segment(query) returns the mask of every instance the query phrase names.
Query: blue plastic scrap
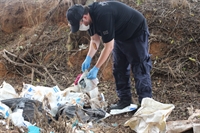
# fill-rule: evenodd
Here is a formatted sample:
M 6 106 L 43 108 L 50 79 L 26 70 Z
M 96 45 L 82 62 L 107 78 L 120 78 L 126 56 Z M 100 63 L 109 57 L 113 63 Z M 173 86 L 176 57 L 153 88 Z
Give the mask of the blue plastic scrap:
M 36 126 L 28 126 L 28 133 L 40 133 L 40 128 Z

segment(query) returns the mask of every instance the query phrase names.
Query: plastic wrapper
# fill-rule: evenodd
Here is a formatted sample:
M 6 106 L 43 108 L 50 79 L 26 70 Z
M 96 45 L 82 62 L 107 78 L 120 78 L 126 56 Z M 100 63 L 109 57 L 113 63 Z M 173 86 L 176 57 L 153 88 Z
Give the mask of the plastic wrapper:
M 9 116 L 12 112 L 10 108 L 6 105 L 0 102 L 0 116 L 3 118 L 8 118 Z
M 88 92 L 96 88 L 99 82 L 98 78 L 92 79 L 94 80 L 87 79 L 87 75 L 88 73 L 86 70 L 80 77 L 78 81 L 78 85 L 82 92 Z
M 38 112 L 42 113 L 44 111 L 42 107 L 42 103 L 38 101 L 34 100 L 31 100 L 27 98 L 14 98 L 10 99 L 2 100 L 1 102 L 9 107 L 13 111 L 11 112 L 15 112 L 19 109 L 22 109 L 23 111 L 22 116 L 25 118 L 23 119 L 32 123 L 36 122 L 38 121 L 34 119 L 34 115 L 37 111 Z M 35 110 L 36 109 L 38 110 Z
M 53 95 L 61 91 L 60 90 L 58 87 L 58 86 L 51 87 L 39 86 L 34 86 L 30 84 L 23 84 L 23 89 L 20 95 L 20 97 L 23 97 L 28 98 L 32 100 L 37 100 L 41 102 L 43 101 L 45 95 L 49 93 L 52 93 Z
M 86 123 L 90 121 L 97 121 L 105 117 L 106 116 L 106 112 L 104 110 L 98 109 L 83 109 L 77 106 L 72 105 L 68 104 L 64 105 L 60 107 L 59 106 L 59 110 L 56 116 L 56 120 L 57 119 L 61 116 L 67 117 L 69 119 L 76 117 L 80 119 L 83 123 Z
M 23 110 L 21 109 L 17 109 L 16 111 L 11 114 L 9 118 L 13 124 L 14 125 L 18 127 L 23 127 L 27 128 L 32 125 L 30 122 L 24 120 L 24 117 L 22 116 Z M 7 129 L 9 129 L 9 125 L 8 124 Z
M 68 104 L 66 104 L 64 105 L 59 107 L 58 112 L 56 116 L 56 120 L 57 119 L 62 116 L 62 117 L 70 119 L 76 117 L 78 117 L 81 121 L 85 123 L 89 121 L 90 119 L 90 117 L 81 110 L 82 109 L 77 106 Z

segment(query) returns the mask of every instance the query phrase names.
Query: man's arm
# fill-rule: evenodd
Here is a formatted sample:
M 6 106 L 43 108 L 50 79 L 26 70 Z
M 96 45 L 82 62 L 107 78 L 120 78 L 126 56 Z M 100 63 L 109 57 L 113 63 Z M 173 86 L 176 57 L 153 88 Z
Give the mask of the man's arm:
M 95 66 L 98 68 L 100 68 L 104 63 L 105 62 L 112 51 L 114 47 L 114 39 L 113 39 L 109 42 L 104 44 L 104 46 L 103 50 L 102 50 L 99 58 Z
M 99 57 L 97 62 L 95 66 L 90 70 L 87 76 L 88 79 L 95 79 L 97 76 L 97 74 L 100 68 L 104 63 L 107 59 L 113 49 L 114 45 L 114 40 L 113 38 L 110 42 L 106 43 L 104 43 L 104 47 L 102 51 L 101 52 L 100 57 Z M 92 42 L 90 45 L 90 49 L 88 53 L 88 55 L 92 56 L 96 53 L 97 49 L 96 51 L 95 48 L 94 49 Z M 100 44 L 99 42 L 98 44 Z
M 97 51 L 99 47 L 100 43 L 100 36 L 96 34 L 94 34 L 91 38 L 89 49 L 88 54 L 87 55 L 91 57 L 92 59 L 93 57 Z

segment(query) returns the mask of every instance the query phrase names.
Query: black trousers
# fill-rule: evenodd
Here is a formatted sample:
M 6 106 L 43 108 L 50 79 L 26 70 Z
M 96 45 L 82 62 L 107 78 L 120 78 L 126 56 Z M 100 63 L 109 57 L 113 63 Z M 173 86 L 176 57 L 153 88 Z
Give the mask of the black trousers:
M 131 92 L 130 75 L 130 68 L 132 71 L 134 76 L 135 86 L 138 96 L 139 103 L 141 103 L 142 99 L 145 97 L 152 97 L 152 90 L 150 72 L 152 66 L 150 56 L 148 52 L 148 36 L 149 36 L 148 32 L 144 31 L 142 35 L 128 41 L 124 42 L 119 41 L 115 40 L 115 42 L 113 52 L 113 73 L 115 80 L 116 86 L 116 90 L 119 98 L 122 99 L 130 99 L 132 96 Z

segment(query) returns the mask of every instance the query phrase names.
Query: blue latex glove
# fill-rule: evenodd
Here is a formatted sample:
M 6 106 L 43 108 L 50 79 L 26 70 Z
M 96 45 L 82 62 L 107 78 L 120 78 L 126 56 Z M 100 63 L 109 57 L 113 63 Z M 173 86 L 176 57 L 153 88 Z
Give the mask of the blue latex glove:
M 97 76 L 97 74 L 99 70 L 99 67 L 98 69 L 95 65 L 89 72 L 87 76 L 88 79 L 95 79 Z
M 82 72 L 83 72 L 89 68 L 90 66 L 90 65 L 92 58 L 90 56 L 86 56 L 86 58 L 82 64 Z

